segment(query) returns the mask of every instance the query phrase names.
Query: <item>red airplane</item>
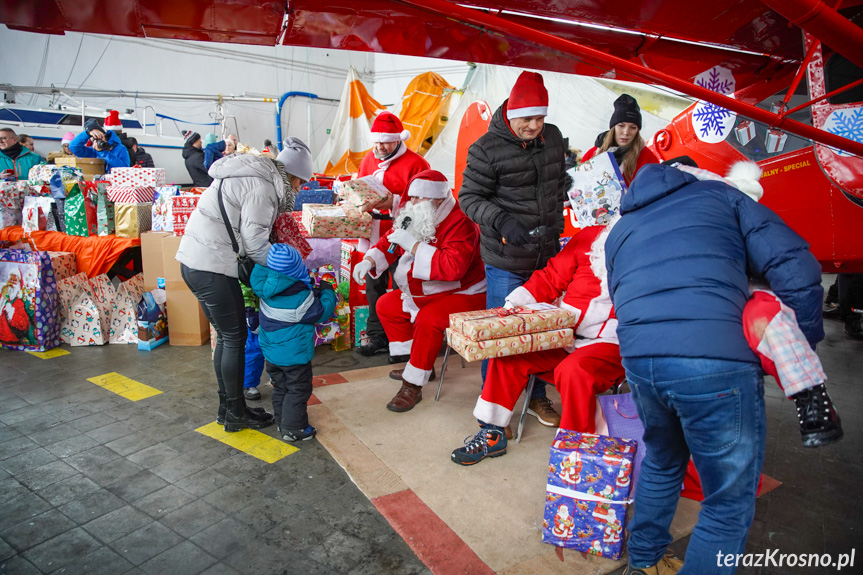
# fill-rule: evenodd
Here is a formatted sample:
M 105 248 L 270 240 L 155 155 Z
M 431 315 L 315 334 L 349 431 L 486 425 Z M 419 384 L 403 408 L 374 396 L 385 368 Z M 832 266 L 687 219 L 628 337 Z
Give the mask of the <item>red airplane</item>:
M 13 29 L 55 34 L 71 31 L 146 37 L 342 49 L 443 58 L 635 81 L 668 87 L 702 100 L 684 112 L 654 138 L 653 147 L 664 158 L 687 154 L 704 167 L 721 173 L 743 156 L 757 160 L 764 169 L 765 202 L 808 240 L 826 272 L 863 272 L 863 243 L 857 230 L 863 229 L 863 12 L 862 0 L 836 0 L 829 5 L 819 0 L 718 0 L 693 4 L 687 0 L 476 0 L 468 5 L 444 0 L 289 0 L 287 6 L 280 0 L 110 0 L 0 0 L 0 21 Z

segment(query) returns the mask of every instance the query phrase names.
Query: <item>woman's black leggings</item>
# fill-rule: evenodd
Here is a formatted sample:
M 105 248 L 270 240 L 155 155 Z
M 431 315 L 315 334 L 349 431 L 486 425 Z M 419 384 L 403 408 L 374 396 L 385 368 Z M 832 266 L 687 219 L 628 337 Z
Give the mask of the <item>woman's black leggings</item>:
M 220 392 L 225 392 L 228 399 L 239 399 L 242 395 L 245 359 L 244 352 L 247 335 L 243 296 L 238 280 L 225 275 L 192 269 L 181 263 L 181 274 L 186 284 L 199 301 L 207 318 L 214 327 L 218 335 L 214 355 L 214 367 Z

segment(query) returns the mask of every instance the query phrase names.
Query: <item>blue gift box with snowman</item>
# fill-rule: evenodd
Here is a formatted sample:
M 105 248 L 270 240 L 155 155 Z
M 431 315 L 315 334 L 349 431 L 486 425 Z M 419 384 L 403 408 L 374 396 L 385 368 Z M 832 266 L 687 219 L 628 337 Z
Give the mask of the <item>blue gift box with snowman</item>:
M 623 534 L 632 483 L 631 472 L 637 445 L 637 441 L 559 429 L 551 448 L 543 525 L 542 542 L 616 560 L 621 557 L 623 550 Z

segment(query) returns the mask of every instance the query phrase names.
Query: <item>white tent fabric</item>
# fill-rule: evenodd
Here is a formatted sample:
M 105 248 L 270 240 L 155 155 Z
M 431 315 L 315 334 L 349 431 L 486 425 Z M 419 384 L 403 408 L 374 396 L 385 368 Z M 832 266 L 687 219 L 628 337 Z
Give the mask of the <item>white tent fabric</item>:
M 544 71 L 539 71 L 543 76 L 545 85 L 549 93 L 549 113 L 545 120 L 557 126 L 565 137 L 569 138 L 570 145 L 585 151 L 592 147 L 598 134 L 607 130 L 609 120 L 613 112 L 613 102 L 619 96 L 592 78 Z M 454 182 L 455 153 L 461 120 L 468 106 L 479 99 L 485 100 L 494 111 L 509 97 L 509 92 L 523 69 L 483 65 L 479 65 L 472 79 L 456 105 L 454 96 L 448 123 L 424 157 L 433 169 L 441 171 L 450 181 Z M 668 125 L 667 121 L 642 110 L 642 135 L 646 143 L 659 130 Z

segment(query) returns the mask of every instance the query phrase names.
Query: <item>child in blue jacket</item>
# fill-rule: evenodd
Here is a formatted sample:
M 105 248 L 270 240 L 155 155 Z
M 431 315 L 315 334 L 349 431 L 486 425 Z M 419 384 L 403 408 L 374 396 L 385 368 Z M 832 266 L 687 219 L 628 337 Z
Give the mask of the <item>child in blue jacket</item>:
M 274 244 L 268 254 L 266 266 L 256 265 L 251 277 L 252 288 L 260 298 L 260 313 L 259 342 L 266 361 L 266 369 L 272 381 L 274 390 L 272 396 L 274 412 L 283 440 L 291 442 L 312 439 L 317 431 L 308 422 L 307 404 L 312 392 L 312 373 L 311 362 L 314 352 L 315 323 L 329 321 L 334 311 L 338 299 L 327 281 L 317 288 L 313 287 L 299 251 L 285 244 Z

